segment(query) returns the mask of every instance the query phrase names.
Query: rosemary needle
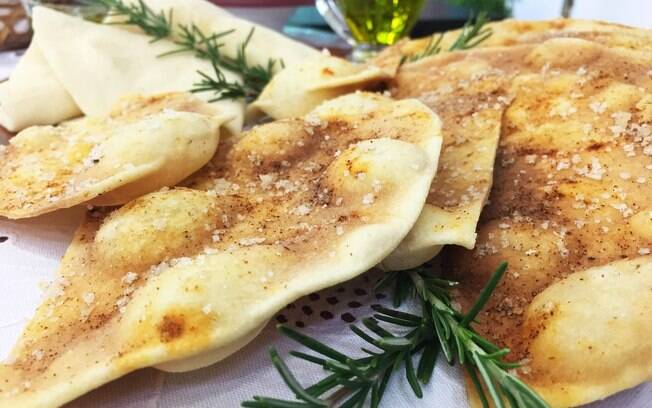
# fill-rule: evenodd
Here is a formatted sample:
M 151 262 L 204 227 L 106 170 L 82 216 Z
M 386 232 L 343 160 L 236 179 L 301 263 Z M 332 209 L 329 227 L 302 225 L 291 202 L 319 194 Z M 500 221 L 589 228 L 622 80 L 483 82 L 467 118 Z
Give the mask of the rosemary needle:
M 474 20 L 467 21 L 461 30 L 460 34 L 448 49 L 448 51 L 463 50 L 469 49 L 475 47 L 487 39 L 492 35 L 492 30 L 484 26 L 488 21 L 487 14 L 481 11 Z M 432 55 L 439 54 L 442 50 L 441 44 L 443 39 L 443 34 L 435 34 L 430 39 L 424 50 L 420 53 L 410 56 L 405 56 L 401 63 L 408 62 L 413 62 Z
M 172 34 L 172 10 L 167 15 L 163 12 L 157 13 L 155 12 L 141 0 L 132 4 L 128 4 L 120 0 L 82 0 L 83 4 L 99 7 L 106 11 L 106 15 L 111 16 L 125 17 L 127 20 L 116 22 L 110 24 L 121 24 L 134 25 L 139 27 L 148 35 L 153 37 L 153 41 L 159 40 L 167 37 Z
M 304 389 L 275 350 L 270 349 L 273 364 L 296 397 L 294 401 L 258 396 L 242 403 L 242 407 L 257 408 L 335 407 L 342 408 L 362 407 L 367 401 L 372 408 L 380 406 L 389 381 L 398 368 L 403 367 L 407 381 L 416 397 L 421 398 L 423 394 L 422 385 L 430 382 L 440 351 L 450 364 L 458 363 L 466 370 L 475 386 L 483 406 L 488 407 L 490 402 L 497 408 L 547 408 L 548 404 L 512 372 L 519 365 L 503 361 L 509 350 L 500 348 L 478 334 L 470 325 L 486 303 L 507 269 L 507 263 L 501 263 L 468 313 L 463 315 L 451 306 L 450 290 L 456 283 L 434 277 L 423 267 L 389 274 L 378 285 L 384 287 L 393 284 L 398 290 L 394 293 L 402 298 L 411 293 L 415 293 L 421 304 L 420 315 L 375 305 L 373 316 L 362 320 L 363 328 L 351 324 L 351 330 L 376 350 L 363 349 L 365 357 L 351 357 L 289 327 L 282 325 L 277 326 L 280 332 L 309 349 L 313 353 L 291 352 L 293 356 L 320 366 L 329 373 L 324 379 Z M 399 333 L 382 326 L 381 323 L 403 328 Z M 418 356 L 418 363 L 415 368 L 414 359 Z

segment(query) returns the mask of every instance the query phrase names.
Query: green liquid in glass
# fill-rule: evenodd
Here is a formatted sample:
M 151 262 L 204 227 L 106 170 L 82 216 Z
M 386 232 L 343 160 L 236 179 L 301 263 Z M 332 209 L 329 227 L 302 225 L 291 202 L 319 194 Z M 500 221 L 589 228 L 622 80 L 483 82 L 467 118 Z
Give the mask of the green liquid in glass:
M 425 0 L 336 0 L 338 5 L 355 40 L 360 44 L 389 45 L 393 44 L 410 31 L 418 19 L 420 12 Z

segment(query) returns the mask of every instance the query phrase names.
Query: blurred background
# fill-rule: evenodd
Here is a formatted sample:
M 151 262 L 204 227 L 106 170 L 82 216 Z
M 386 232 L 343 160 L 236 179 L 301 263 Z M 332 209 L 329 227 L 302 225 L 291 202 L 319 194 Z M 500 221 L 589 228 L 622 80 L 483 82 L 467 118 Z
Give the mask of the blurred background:
M 535 20 L 559 18 L 564 11 L 572 18 L 597 19 L 648 28 L 652 28 L 652 0 L 620 0 L 616 3 L 612 0 L 479 0 L 425 0 L 420 16 L 412 31 L 412 37 L 424 36 L 435 32 L 460 27 L 466 22 L 471 15 L 486 10 L 493 19 L 513 18 Z M 214 0 L 217 4 L 228 8 L 235 14 L 268 26 L 318 46 L 346 49 L 347 43 L 335 35 L 315 6 L 315 1 L 295 0 Z M 379 0 L 366 0 L 371 4 Z
M 652 0 L 540 0 L 311 0 L 210 0 L 230 10 L 234 14 L 283 32 L 290 36 L 318 47 L 325 47 L 340 55 L 347 55 L 354 44 L 362 42 L 359 37 L 364 37 L 365 32 L 351 32 L 350 28 L 355 26 L 355 21 L 347 17 L 346 24 L 340 24 L 340 31 L 328 14 L 328 3 L 339 14 L 345 5 L 349 3 L 354 18 L 356 9 L 369 8 L 360 22 L 360 28 L 369 24 L 368 14 L 399 5 L 411 9 L 404 16 L 402 32 L 388 33 L 394 36 L 379 44 L 390 43 L 411 30 L 412 37 L 426 36 L 434 32 L 460 27 L 473 15 L 486 11 L 492 20 L 496 20 L 513 17 L 519 19 L 547 19 L 558 18 L 563 15 L 578 18 L 604 20 L 642 27 L 652 28 Z M 2 67 L 12 66 L 11 61 L 29 44 L 31 33 L 28 14 L 34 4 L 45 3 L 78 13 L 80 0 L 0 0 L 0 51 L 15 50 L 19 51 L 0 53 L 0 80 L 6 77 Z
M 420 18 L 413 31 L 412 36 L 420 36 L 463 25 L 471 13 L 486 10 L 491 14 L 493 19 L 512 17 L 520 19 L 549 19 L 561 17 L 565 2 L 569 9 L 569 16 L 574 18 L 597 19 L 648 28 L 652 28 L 652 0 L 583 0 L 566 1 L 558 0 L 427 0 L 422 10 Z M 296 0 L 214 0 L 217 4 L 229 8 L 236 14 L 277 29 L 292 33 L 306 27 L 319 29 L 330 30 L 315 8 L 314 1 Z

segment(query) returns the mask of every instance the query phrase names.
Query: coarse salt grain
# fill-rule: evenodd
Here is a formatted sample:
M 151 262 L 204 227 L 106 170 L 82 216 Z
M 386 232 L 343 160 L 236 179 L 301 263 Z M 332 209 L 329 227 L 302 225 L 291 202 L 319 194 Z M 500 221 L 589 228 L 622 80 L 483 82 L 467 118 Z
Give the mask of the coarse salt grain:
M 128 304 L 129 300 L 130 299 L 126 296 L 120 296 L 122 297 L 118 298 L 115 304 L 121 314 L 124 314 L 126 310 L 126 305 Z
M 270 189 L 272 186 L 276 178 L 276 174 L 272 173 L 268 174 L 263 174 L 259 175 L 259 178 L 261 182 L 261 187 L 264 189 Z
M 84 293 L 82 297 L 83 301 L 88 305 L 92 304 L 95 299 L 95 294 L 92 292 L 86 292 L 88 293 Z
M 619 111 L 621 112 L 616 112 L 611 115 L 614 121 L 614 125 L 610 127 L 615 136 L 619 136 L 626 129 L 631 118 L 632 114 L 629 112 Z
M 562 100 L 554 106 L 551 110 L 549 115 L 554 116 L 556 115 L 565 118 L 571 115 L 576 112 L 577 112 L 577 108 L 573 104 L 567 100 Z
M 570 167 L 570 163 L 569 161 L 564 159 L 559 161 L 556 167 L 557 172 L 558 171 L 571 168 Z
M 32 351 L 31 355 L 38 361 L 42 360 L 44 356 L 44 353 L 42 349 L 39 349 Z
M 589 178 L 596 180 L 601 180 L 603 175 L 604 175 L 605 171 L 598 159 L 596 157 L 592 157 L 591 161 L 590 170 L 586 171 L 585 170 L 583 175 Z
M 159 231 L 163 231 L 167 224 L 167 220 L 162 218 L 158 218 L 154 220 L 152 224 L 155 230 Z
M 266 241 L 266 237 L 253 237 L 249 238 L 243 238 L 238 241 L 238 243 L 242 246 L 251 246 L 255 245 L 260 244 Z
M 601 114 L 605 112 L 607 108 L 607 107 L 606 103 L 597 101 L 592 103 L 589 106 L 592 111 L 597 114 Z
M 122 277 L 121 281 L 123 284 L 130 285 L 134 282 L 139 278 L 139 275 L 133 272 L 129 271 Z
M 296 215 L 303 216 L 308 215 L 312 211 L 311 207 L 307 204 L 302 204 L 292 210 L 291 213 Z

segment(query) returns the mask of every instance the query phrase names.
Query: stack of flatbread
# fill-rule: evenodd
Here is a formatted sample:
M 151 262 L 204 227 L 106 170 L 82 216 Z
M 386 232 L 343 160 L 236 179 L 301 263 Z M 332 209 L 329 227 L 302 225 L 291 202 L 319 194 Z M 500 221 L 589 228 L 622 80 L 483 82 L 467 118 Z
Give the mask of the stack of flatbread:
M 59 274 L 5 364 L 0 365 L 0 406 L 57 407 L 98 386 L 140 368 L 154 366 L 167 371 L 186 371 L 212 364 L 244 347 L 280 308 L 302 296 L 352 278 L 377 265 L 389 271 L 419 266 L 440 253 L 444 274 L 461 282 L 455 297 L 464 310 L 469 307 L 500 260 L 510 262 L 510 271 L 477 323 L 478 330 L 500 345 L 512 348 L 511 359 L 523 363 L 517 374 L 553 406 L 575 406 L 596 400 L 652 378 L 651 324 L 652 300 L 652 204 L 647 204 L 652 176 L 652 32 L 607 24 L 578 21 L 528 23 L 509 21 L 490 25 L 495 34 L 478 49 L 435 55 L 411 62 L 403 57 L 420 53 L 429 40 L 406 41 L 390 48 L 368 64 L 358 65 L 311 50 L 275 33 L 254 34 L 249 49 L 255 62 L 279 57 L 286 64 L 252 105 L 231 101 L 212 103 L 183 92 L 191 87 L 195 72 L 207 63 L 185 54 L 156 58 L 173 44 L 167 39 L 152 44 L 134 28 L 85 22 L 47 9 L 35 9 L 35 42 L 8 83 L 0 85 L 0 124 L 21 132 L 0 149 L 0 215 L 21 219 L 84 203 L 90 208 L 61 263 Z M 152 0 L 146 3 L 156 10 L 174 9 L 175 19 L 211 32 L 234 28 L 237 35 L 224 49 L 232 54 L 252 26 L 202 1 Z M 242 132 L 244 122 L 261 114 L 276 120 Z M 44 93 L 58 102 L 39 109 Z M 458 32 L 443 35 L 442 45 L 451 44 Z M 41 82 L 29 82 L 36 72 Z

